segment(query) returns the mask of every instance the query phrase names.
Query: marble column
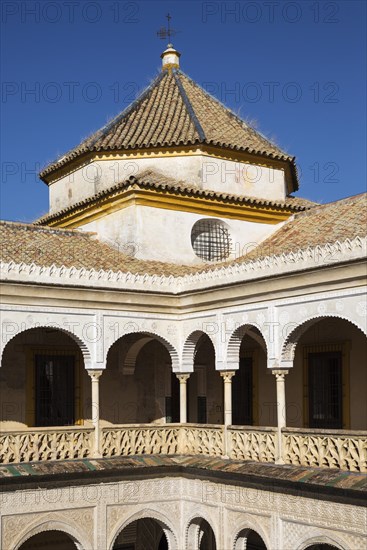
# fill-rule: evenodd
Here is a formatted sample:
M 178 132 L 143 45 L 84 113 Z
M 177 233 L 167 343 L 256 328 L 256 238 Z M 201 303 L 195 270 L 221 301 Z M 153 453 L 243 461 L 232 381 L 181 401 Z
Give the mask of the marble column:
M 180 385 L 180 423 L 186 423 L 187 421 L 187 381 L 190 376 L 190 373 L 183 373 L 181 374 L 176 374 L 177 378 L 179 379 Z
M 282 428 L 286 427 L 286 408 L 285 385 L 285 377 L 289 371 L 285 369 L 275 369 L 272 371 L 276 378 L 276 385 L 277 407 L 277 418 L 278 436 L 278 454 L 277 458 L 276 463 L 280 464 L 284 463 L 283 455 L 282 436 Z
M 100 411 L 99 388 L 99 379 L 103 372 L 103 370 L 88 369 L 88 373 L 91 378 L 92 386 L 92 404 L 91 408 L 92 414 L 92 420 L 94 428 L 94 457 L 101 457 L 100 440 Z
M 232 377 L 235 375 L 236 371 L 221 371 L 220 373 L 223 378 L 224 384 L 224 425 L 227 426 L 232 424 Z

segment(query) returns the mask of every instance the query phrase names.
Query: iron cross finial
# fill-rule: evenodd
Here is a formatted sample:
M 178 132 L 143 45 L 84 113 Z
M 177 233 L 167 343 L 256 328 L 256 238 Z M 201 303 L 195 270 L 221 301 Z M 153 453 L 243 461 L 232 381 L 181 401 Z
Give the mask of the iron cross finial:
M 171 22 L 172 17 L 169 12 L 165 17 L 167 18 L 167 28 L 165 27 L 161 27 L 158 32 L 157 30 L 157 35 L 159 38 L 164 40 L 168 38 L 169 42 L 171 42 L 171 37 L 175 36 L 176 35 L 178 31 L 175 30 L 171 28 L 170 22 Z

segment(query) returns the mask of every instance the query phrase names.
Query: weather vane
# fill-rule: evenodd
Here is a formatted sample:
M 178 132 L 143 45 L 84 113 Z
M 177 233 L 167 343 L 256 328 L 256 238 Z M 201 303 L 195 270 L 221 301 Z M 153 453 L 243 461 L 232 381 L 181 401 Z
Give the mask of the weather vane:
M 167 20 L 167 27 L 161 27 L 158 32 L 157 30 L 157 35 L 160 39 L 164 40 L 168 38 L 169 42 L 171 42 L 171 37 L 175 36 L 176 35 L 178 31 L 175 30 L 171 28 L 170 23 L 170 22 L 172 18 L 169 12 L 166 16 Z

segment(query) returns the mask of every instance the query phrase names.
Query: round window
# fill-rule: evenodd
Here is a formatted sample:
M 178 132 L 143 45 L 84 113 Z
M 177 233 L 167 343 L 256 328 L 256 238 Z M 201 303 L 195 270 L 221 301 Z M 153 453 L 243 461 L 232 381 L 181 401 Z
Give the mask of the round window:
M 192 228 L 191 237 L 191 241 L 193 249 L 196 255 L 203 260 L 208 261 L 221 261 L 226 259 L 229 257 L 231 248 L 231 241 L 229 231 L 225 223 L 219 220 L 213 219 L 203 219 L 196 222 Z

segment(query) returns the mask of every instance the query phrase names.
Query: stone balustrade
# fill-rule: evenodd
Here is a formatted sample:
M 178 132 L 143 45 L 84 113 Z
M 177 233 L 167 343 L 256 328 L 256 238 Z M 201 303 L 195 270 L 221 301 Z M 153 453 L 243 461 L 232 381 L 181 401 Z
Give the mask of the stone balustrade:
M 228 430 L 228 455 L 231 459 L 240 460 L 248 460 L 262 462 L 275 462 L 277 453 L 276 443 L 277 429 L 268 427 L 257 428 L 246 426 L 231 426 Z
M 271 427 L 232 426 L 191 424 L 187 424 L 160 424 L 112 425 L 101 429 L 100 439 L 101 443 L 100 456 L 105 457 L 141 455 L 146 454 L 224 456 L 234 460 L 279 463 L 362 472 L 367 472 L 367 432 L 284 428 L 281 432 L 281 445 L 279 445 L 277 428 Z M 76 427 L 32 428 L 24 430 L 1 432 L 0 437 L 0 463 L 9 463 L 86 458 L 94 456 L 94 430 L 90 428 Z
M 224 427 L 220 425 L 187 424 L 182 426 L 180 437 L 180 454 L 189 455 L 221 456 L 225 455 L 225 438 Z
M 27 430 L 2 432 L 0 434 L 0 463 L 12 463 L 55 460 L 61 460 L 91 457 L 92 453 L 94 436 L 93 429 L 84 428 L 77 426 L 73 427 L 31 428 Z
M 359 431 L 335 430 L 327 430 L 304 428 L 286 428 L 282 430 L 282 451 L 284 462 L 289 464 L 327 468 L 337 468 L 350 471 L 367 472 L 367 432 Z
M 180 426 L 173 424 L 164 424 L 160 425 L 144 424 L 130 425 L 116 425 L 102 429 L 101 446 L 101 453 L 103 457 L 123 456 L 147 454 L 161 454 L 170 455 L 179 453 L 179 444 L 178 446 Z

